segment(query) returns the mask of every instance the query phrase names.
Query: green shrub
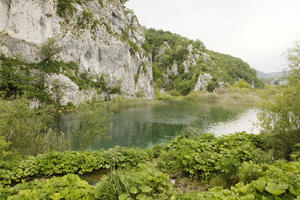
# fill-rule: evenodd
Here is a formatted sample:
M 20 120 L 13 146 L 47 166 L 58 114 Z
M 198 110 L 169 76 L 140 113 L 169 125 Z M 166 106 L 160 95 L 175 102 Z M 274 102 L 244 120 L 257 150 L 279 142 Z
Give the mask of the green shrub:
M 211 135 L 203 135 L 196 139 L 191 139 L 180 137 L 168 143 L 168 149 L 164 152 L 162 154 L 159 160 L 159 167 L 163 170 L 174 172 L 182 172 L 186 173 L 190 176 L 201 179 L 202 181 L 206 182 L 211 178 L 221 173 L 229 182 L 234 182 L 238 174 L 238 169 L 244 161 L 260 161 L 263 157 L 263 153 L 259 146 L 260 144 L 260 140 L 258 136 L 241 133 L 237 133 L 236 135 L 224 136 L 216 138 Z
M 85 29 L 86 28 L 90 25 L 93 20 L 94 16 L 93 13 L 88 11 L 84 10 L 81 17 L 78 18 L 77 24 L 81 29 Z
M 95 199 L 93 187 L 89 185 L 86 181 L 81 180 L 78 176 L 70 174 L 62 177 L 55 177 L 48 180 L 42 181 L 44 182 L 35 181 L 32 183 L 20 185 L 12 189 L 14 193 L 18 193 L 13 195 L 9 195 L 8 199 L 11 200 L 20 200 L 20 199 L 24 200 L 41 199 L 45 200 L 62 199 L 68 200 L 83 199 Z
M 279 199 L 284 199 L 289 200 L 296 199 L 300 194 L 300 179 L 299 172 L 300 162 L 278 162 L 273 165 L 267 165 L 267 166 L 263 173 L 259 173 L 260 177 L 256 180 L 251 181 L 249 184 L 244 184 L 241 182 L 230 188 L 230 190 L 219 187 L 214 188 L 207 192 L 195 192 L 191 193 L 179 194 L 177 197 L 178 200 L 199 200 L 204 199 L 202 200 L 231 199 L 236 200 L 245 199 L 249 200 L 264 199 L 268 200 Z
M 72 18 L 77 10 L 74 6 L 73 4 L 75 3 L 82 4 L 82 1 L 80 0 L 58 0 L 57 7 L 57 12 L 58 16 L 59 16 L 65 19 L 68 24 L 70 18 Z
M 131 56 L 135 56 L 136 53 L 140 52 L 140 47 L 135 43 L 129 40 L 128 41 L 128 42 L 130 46 L 130 52 Z
M 252 89 L 251 85 L 249 83 L 242 79 L 241 79 L 231 87 L 242 88 L 240 89 L 244 88 L 248 89 Z
M 49 38 L 47 41 L 42 44 L 41 50 L 41 54 L 44 58 L 42 59 L 47 62 L 47 61 L 51 60 L 51 58 L 62 51 L 63 51 L 63 47 L 59 46 L 56 38 Z
M 137 84 L 139 80 L 140 77 L 139 74 L 136 74 L 134 78 L 135 78 L 135 84 Z
M 94 33 L 96 33 L 96 31 L 99 25 L 101 24 L 99 20 L 95 19 L 97 20 L 94 20 L 91 26 L 91 31 Z
M 128 168 L 137 166 L 139 164 L 150 160 L 153 156 L 152 152 L 147 150 L 130 149 L 126 148 L 117 147 L 106 151 L 90 152 L 85 152 L 81 153 L 77 152 L 50 152 L 45 154 L 41 154 L 35 157 L 29 156 L 21 160 L 14 160 L 3 163 L 2 170 L 0 170 L 0 183 L 7 184 L 16 183 L 34 176 L 42 176 L 63 175 L 71 173 L 76 174 L 86 174 L 98 169 L 121 168 Z
M 15 98 L 19 96 L 26 96 L 26 98 L 38 98 L 43 101 L 49 101 L 49 95 L 45 91 L 43 81 L 44 76 L 40 73 L 32 73 L 30 69 L 34 69 L 34 67 L 29 65 L 21 59 L 17 58 L 8 58 L 3 55 L 0 55 L 1 64 L 0 71 L 0 87 L 1 95 L 5 98 Z
M 264 173 L 260 174 L 262 176 L 256 180 L 252 181 L 250 184 L 246 185 L 239 183 L 234 190 L 240 194 L 245 193 L 252 194 L 256 199 L 260 199 L 263 197 L 270 198 L 279 197 L 282 199 L 293 199 L 300 195 L 300 179 L 299 172 L 300 162 L 289 162 L 291 163 L 283 162 L 277 162 L 273 165 L 268 165 Z
M 136 97 L 142 98 L 145 97 L 145 93 L 144 90 L 141 90 L 136 93 Z
M 122 36 L 121 37 L 122 41 L 127 42 L 129 39 L 129 35 L 130 27 L 129 26 L 124 30 L 122 32 Z
M 240 168 L 239 171 L 239 175 L 240 181 L 246 184 L 250 183 L 252 181 L 256 180 L 264 175 L 264 171 L 262 166 L 258 164 L 256 164 L 252 162 L 244 162 Z
M 159 171 L 150 165 L 143 165 L 135 169 L 123 171 L 116 171 L 105 177 L 103 181 L 99 183 L 96 187 L 96 198 L 103 200 L 136 200 L 141 199 L 150 200 L 154 199 L 167 200 L 174 198 L 172 185 L 169 181 L 169 176 Z
M 210 81 L 207 86 L 207 88 L 206 88 L 208 92 L 212 92 L 218 87 L 218 83 L 215 81 Z
M 293 150 L 290 156 L 292 159 L 292 160 L 296 160 L 300 161 L 300 143 L 295 144 L 292 148 Z
M 110 25 L 111 24 L 109 24 L 102 19 L 101 21 L 101 25 L 104 25 L 106 29 L 109 34 L 114 35 L 114 33 Z
M 4 138 L 5 137 L 0 136 L 0 160 L 2 161 L 6 159 L 11 153 L 9 150 L 9 145 L 11 144 L 7 142 Z
M 99 3 L 101 7 L 104 7 L 103 0 L 99 0 Z

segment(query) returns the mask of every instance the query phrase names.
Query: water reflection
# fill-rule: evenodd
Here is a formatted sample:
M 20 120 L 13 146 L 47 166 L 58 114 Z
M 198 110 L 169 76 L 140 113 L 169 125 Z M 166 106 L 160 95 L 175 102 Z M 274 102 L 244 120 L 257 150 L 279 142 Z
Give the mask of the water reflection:
M 168 102 L 127 109 L 113 115 L 110 120 L 109 127 L 104 126 L 105 122 L 101 120 L 99 113 L 74 113 L 60 116 L 56 121 L 56 131 L 64 133 L 66 140 L 71 140 L 71 150 L 95 150 L 111 148 L 117 145 L 129 147 L 139 147 L 143 148 L 151 146 L 157 143 L 166 142 L 172 139 L 176 136 L 181 133 L 182 129 L 187 126 L 192 126 L 204 131 L 220 134 L 236 132 L 234 128 L 239 127 L 238 131 L 247 131 L 254 126 L 247 120 L 250 118 L 256 119 L 256 115 L 244 115 L 253 109 L 243 107 L 208 104 L 196 104 L 191 102 L 181 101 L 171 101 Z
M 231 120 L 224 121 L 213 123 L 203 131 L 210 133 L 214 133 L 217 136 L 221 136 L 221 135 L 239 132 L 245 131 L 249 133 L 256 134 L 260 133 L 260 129 L 258 125 L 259 123 L 259 119 L 258 121 L 257 115 L 259 111 L 258 109 L 250 109 L 240 114 L 235 118 Z
M 100 113 L 93 111 L 89 110 L 89 111 L 78 112 L 58 115 L 55 121 L 54 126 L 54 130 L 58 133 L 66 140 L 70 141 L 70 148 L 67 150 L 81 150 L 79 151 L 88 150 L 94 150 L 91 147 L 96 139 L 103 136 L 108 131 L 110 122 L 109 122 L 107 117 L 101 116 L 102 112 Z

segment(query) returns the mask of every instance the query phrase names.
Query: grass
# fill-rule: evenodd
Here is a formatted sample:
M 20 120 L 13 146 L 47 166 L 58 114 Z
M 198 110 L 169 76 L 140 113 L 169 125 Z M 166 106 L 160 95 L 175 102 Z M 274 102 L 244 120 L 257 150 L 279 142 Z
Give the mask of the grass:
M 213 92 L 201 91 L 191 92 L 186 96 L 177 95 L 173 95 L 172 92 L 166 92 L 162 93 L 157 88 L 155 91 L 155 98 L 158 100 L 186 100 L 196 102 L 213 103 L 233 105 L 241 105 L 256 106 L 266 99 L 270 99 L 274 94 L 275 96 L 277 88 L 271 88 L 267 87 L 266 89 L 247 89 L 243 88 L 243 89 L 231 87 L 229 88 L 218 89 Z
M 158 89 L 155 89 L 155 99 L 158 100 L 183 100 L 184 98 L 184 96 L 177 96 L 173 95 L 171 92 L 165 91 L 167 92 L 162 92 Z
M 228 88 L 226 89 L 219 89 L 212 93 L 211 93 L 204 91 L 195 92 L 191 92 L 188 96 L 184 97 L 184 99 L 192 101 L 197 101 L 209 103 L 234 104 L 235 105 L 239 104 L 240 105 L 251 105 L 255 106 L 256 105 L 262 101 L 262 95 L 263 91 L 262 90 L 254 89 L 244 89 L 232 88 Z

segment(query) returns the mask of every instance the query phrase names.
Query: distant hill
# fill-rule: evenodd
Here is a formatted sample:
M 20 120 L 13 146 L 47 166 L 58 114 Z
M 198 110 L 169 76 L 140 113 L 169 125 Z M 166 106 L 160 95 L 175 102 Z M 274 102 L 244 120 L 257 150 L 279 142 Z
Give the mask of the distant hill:
M 278 78 L 282 77 L 286 75 L 286 72 L 276 72 L 266 73 L 256 70 L 258 78 Z
M 265 83 L 271 85 L 284 85 L 288 83 L 287 76 L 289 72 L 278 72 L 266 73 L 256 70 L 257 74 L 257 77 L 263 81 Z

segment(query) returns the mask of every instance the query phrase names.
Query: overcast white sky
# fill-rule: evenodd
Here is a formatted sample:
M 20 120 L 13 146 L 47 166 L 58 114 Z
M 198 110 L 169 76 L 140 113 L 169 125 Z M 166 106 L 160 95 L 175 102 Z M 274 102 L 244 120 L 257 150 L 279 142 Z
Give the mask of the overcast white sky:
M 286 64 L 284 54 L 288 48 L 292 46 L 294 41 L 300 38 L 300 0 L 130 0 L 126 5 L 128 8 L 133 9 L 138 18 L 140 23 L 148 28 L 153 27 L 153 28 L 167 30 L 182 35 L 191 39 L 198 39 L 202 41 L 208 49 L 232 55 L 238 57 L 249 63 L 254 68 L 266 72 L 282 71 Z

